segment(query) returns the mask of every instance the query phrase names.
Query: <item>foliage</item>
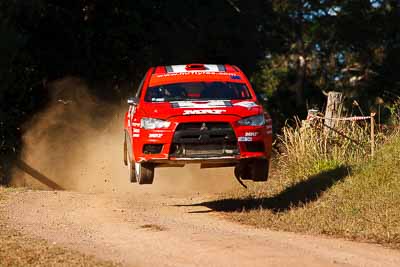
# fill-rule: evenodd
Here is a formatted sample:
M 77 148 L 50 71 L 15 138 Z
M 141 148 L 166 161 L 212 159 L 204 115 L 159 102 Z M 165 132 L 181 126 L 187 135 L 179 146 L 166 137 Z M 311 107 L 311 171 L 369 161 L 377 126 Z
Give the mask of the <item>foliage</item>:
M 385 107 L 389 112 L 390 116 L 389 117 L 389 125 L 396 126 L 400 125 L 400 97 L 392 103 L 391 104 L 387 104 Z
M 388 104 L 397 98 L 400 93 L 399 76 L 395 73 L 400 65 L 399 51 L 400 35 L 400 7 L 397 1 L 384 0 L 380 1 L 361 0 L 353 1 L 311 1 L 300 0 L 296 1 L 272 1 L 274 11 L 279 19 L 279 28 L 285 44 L 280 51 L 271 52 L 270 57 L 260 63 L 260 69 L 253 78 L 258 89 L 266 92 L 271 95 L 271 105 L 278 118 L 286 119 L 294 114 L 305 116 L 305 109 L 316 107 L 322 110 L 324 102 L 323 91 L 343 91 L 349 100 L 347 108 L 351 110 L 351 103 L 356 99 L 363 110 L 367 112 L 380 110 L 382 102 Z M 282 98 L 286 99 L 291 104 L 279 103 Z M 384 114 L 389 112 L 384 108 L 380 112 Z M 292 111 L 295 106 L 297 111 Z
M 36 64 L 31 55 L 25 47 L 29 38 L 29 33 L 18 31 L 17 22 L 17 17 L 13 14 L 17 13 L 16 6 L 7 5 L 7 1 L 0 4 L 0 34 L 2 37 L 0 59 L 1 64 L 0 67 L 0 182 L 6 182 L 9 175 L 12 160 L 18 157 L 19 149 L 21 146 L 20 134 L 21 125 L 27 118 L 29 113 L 38 109 L 40 105 L 43 105 L 45 98 L 39 87 L 41 80 L 41 73 L 36 69 Z M 28 15 L 25 19 L 27 23 L 30 18 Z

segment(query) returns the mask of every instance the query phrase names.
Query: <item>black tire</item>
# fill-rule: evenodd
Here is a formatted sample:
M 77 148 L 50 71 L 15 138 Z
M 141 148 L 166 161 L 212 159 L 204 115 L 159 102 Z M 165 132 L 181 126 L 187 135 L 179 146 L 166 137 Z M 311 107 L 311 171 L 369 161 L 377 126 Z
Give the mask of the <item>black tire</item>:
M 127 136 L 126 132 L 124 137 L 123 152 L 123 157 L 124 165 L 127 166 L 128 166 L 128 157 L 127 153 L 128 155 L 127 148 Z
M 124 162 L 127 167 L 128 167 L 128 171 L 129 181 L 132 183 L 136 183 L 137 181 L 137 179 L 135 175 L 134 163 L 132 155 L 132 148 L 131 143 L 129 137 L 127 133 L 125 133 L 124 148 Z
M 253 161 L 251 165 L 251 177 L 253 181 L 260 182 L 264 182 L 268 180 L 269 166 L 269 160 L 263 159 L 256 159 L 258 160 Z
M 149 163 L 135 163 L 135 176 L 139 184 L 152 184 L 154 179 L 154 165 Z
M 127 157 L 127 164 L 129 172 L 129 179 L 131 183 L 136 183 L 137 181 L 135 170 L 135 165 L 133 160 L 132 159 L 130 151 L 128 148 Z
M 269 164 L 269 160 L 261 159 L 253 159 L 251 160 L 243 160 L 240 164 L 236 166 L 234 171 L 236 177 L 240 177 L 243 180 L 252 180 L 258 182 L 264 182 L 268 180 Z

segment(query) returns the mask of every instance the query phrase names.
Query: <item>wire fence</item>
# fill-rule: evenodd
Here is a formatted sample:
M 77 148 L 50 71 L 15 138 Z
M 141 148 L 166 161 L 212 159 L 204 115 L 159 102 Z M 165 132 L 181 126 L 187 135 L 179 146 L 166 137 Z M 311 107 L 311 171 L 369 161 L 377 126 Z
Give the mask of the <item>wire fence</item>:
M 342 137 L 347 139 L 362 148 L 362 144 L 351 136 L 349 136 L 348 132 L 341 130 L 340 127 L 333 126 L 333 127 L 326 124 L 325 121 L 330 120 L 330 121 L 343 122 L 370 121 L 370 153 L 371 157 L 374 157 L 375 153 L 375 113 L 371 113 L 370 116 L 362 116 L 340 117 L 326 117 L 319 115 L 317 110 L 309 110 L 308 115 L 306 120 L 309 125 L 314 126 L 318 122 L 322 122 L 323 127 L 328 130 L 328 133 L 332 132 Z

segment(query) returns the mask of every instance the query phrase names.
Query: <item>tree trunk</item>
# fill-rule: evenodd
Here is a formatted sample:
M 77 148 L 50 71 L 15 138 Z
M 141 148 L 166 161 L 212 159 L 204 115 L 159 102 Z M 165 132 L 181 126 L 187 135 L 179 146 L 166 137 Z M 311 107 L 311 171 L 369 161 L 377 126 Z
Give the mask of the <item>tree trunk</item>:
M 296 108 L 304 108 L 305 104 L 304 97 L 304 86 L 306 74 L 307 65 L 305 53 L 304 30 L 304 20 L 303 16 L 304 16 L 303 10 L 304 6 L 304 1 L 302 0 L 298 2 L 298 10 L 296 30 L 296 45 L 298 56 L 297 61 L 297 74 L 295 86 L 296 98 Z
M 307 66 L 306 65 L 306 61 L 304 56 L 303 55 L 299 55 L 298 60 L 297 79 L 295 87 L 296 93 L 296 104 L 298 108 L 303 108 L 305 103 L 304 98 L 304 86 L 306 71 Z

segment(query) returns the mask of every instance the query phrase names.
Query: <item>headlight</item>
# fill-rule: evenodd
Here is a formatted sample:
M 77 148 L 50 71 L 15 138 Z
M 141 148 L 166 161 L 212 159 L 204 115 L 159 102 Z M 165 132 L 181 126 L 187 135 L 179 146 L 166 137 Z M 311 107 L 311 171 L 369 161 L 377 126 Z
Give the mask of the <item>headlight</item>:
M 264 115 L 258 115 L 254 116 L 248 117 L 242 119 L 238 121 L 238 124 L 244 126 L 261 126 L 265 125 L 265 119 Z
M 163 120 L 152 118 L 142 118 L 141 121 L 141 128 L 148 129 L 153 129 L 168 128 L 171 124 L 170 122 Z

